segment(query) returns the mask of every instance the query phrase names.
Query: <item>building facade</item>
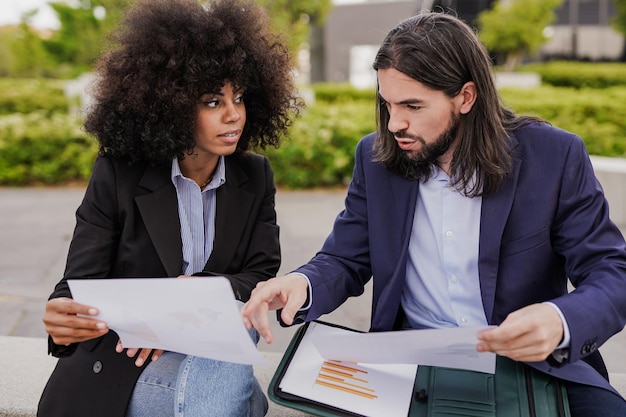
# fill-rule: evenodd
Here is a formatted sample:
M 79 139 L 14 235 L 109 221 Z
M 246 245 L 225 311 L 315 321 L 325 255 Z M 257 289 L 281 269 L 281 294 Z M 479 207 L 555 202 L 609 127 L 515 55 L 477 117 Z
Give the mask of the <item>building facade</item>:
M 401 21 L 422 10 L 434 10 L 451 11 L 472 25 L 478 14 L 490 6 L 494 0 L 370 0 L 357 3 L 335 4 L 323 27 L 313 28 L 310 46 L 310 82 L 349 82 L 355 86 L 364 88 L 375 86 L 375 75 L 371 67 L 376 51 L 387 33 Z M 610 20 L 616 13 L 614 5 L 611 0 L 565 0 L 563 4 L 557 11 L 557 20 L 554 25 L 546 30 L 550 38 L 533 59 L 543 60 L 554 59 L 566 59 L 602 61 L 616 61 L 622 59 L 624 47 L 624 37 L 610 26 Z

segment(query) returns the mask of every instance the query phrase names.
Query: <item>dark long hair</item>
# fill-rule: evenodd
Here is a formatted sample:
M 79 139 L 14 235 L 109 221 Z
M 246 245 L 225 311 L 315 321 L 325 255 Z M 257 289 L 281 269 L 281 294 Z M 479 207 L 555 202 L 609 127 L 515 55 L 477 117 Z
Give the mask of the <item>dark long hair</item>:
M 375 70 L 392 68 L 401 72 L 432 89 L 442 91 L 449 97 L 457 96 L 467 82 L 473 81 L 476 87 L 477 98 L 470 112 L 461 116 L 463 125 L 461 140 L 453 155 L 451 170 L 454 186 L 468 196 L 487 195 L 496 191 L 510 171 L 512 165 L 509 131 L 537 119 L 518 116 L 504 107 L 496 90 L 491 61 L 486 50 L 470 27 L 455 17 L 447 14 L 430 12 L 419 14 L 402 22 L 388 34 L 378 52 L 373 65 Z M 397 145 L 392 133 L 388 130 L 389 112 L 381 99 L 377 97 L 377 116 L 378 134 L 375 146 L 375 160 L 402 176 L 412 179 L 429 177 L 432 168 L 418 165 L 412 162 Z
M 136 161 L 141 160 L 153 163 L 163 163 L 188 155 L 195 146 L 194 133 L 198 102 L 203 94 L 219 92 L 227 81 L 243 89 L 247 115 L 246 124 L 236 151 L 241 152 L 253 147 L 278 146 L 280 140 L 303 103 L 297 96 L 293 78 L 291 58 L 282 39 L 270 31 L 267 13 L 252 0 L 216 0 L 203 7 L 198 0 L 138 0 L 129 9 L 119 29 L 113 34 L 114 48 L 100 58 L 97 67 L 97 79 L 93 93 L 95 104 L 87 114 L 85 129 L 95 135 L 100 144 L 100 153 Z

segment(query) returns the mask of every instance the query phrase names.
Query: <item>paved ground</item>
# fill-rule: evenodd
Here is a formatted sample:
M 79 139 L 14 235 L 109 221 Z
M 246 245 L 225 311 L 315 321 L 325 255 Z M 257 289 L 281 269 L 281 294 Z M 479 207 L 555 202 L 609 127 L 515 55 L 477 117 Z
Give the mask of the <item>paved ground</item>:
M 74 212 L 82 198 L 84 188 L 30 188 L 26 189 L 0 188 L 0 335 L 35 337 L 44 337 L 45 333 L 41 319 L 47 297 L 62 274 L 68 247 L 74 225 Z M 334 218 L 343 205 L 344 190 L 332 191 L 294 192 L 279 191 L 276 201 L 283 253 L 283 264 L 280 272 L 287 272 L 305 262 L 318 250 L 331 227 Z M 350 300 L 340 308 L 322 319 L 367 331 L 370 313 L 371 285 L 362 296 Z M 626 373 L 626 331 L 622 331 L 601 348 L 611 372 Z M 260 344 L 260 349 L 268 351 L 283 351 L 295 330 L 276 327 L 274 331 L 275 341 L 272 345 Z

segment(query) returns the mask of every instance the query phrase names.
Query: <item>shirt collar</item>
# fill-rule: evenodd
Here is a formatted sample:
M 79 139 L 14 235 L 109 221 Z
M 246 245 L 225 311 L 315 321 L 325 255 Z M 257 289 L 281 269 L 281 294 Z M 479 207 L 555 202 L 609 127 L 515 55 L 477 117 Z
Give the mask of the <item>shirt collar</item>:
M 213 178 L 206 189 L 214 189 L 220 186 L 225 183 L 225 161 L 224 156 L 220 156 L 218 162 Z M 176 184 L 177 179 L 189 179 L 183 175 L 181 171 L 178 159 L 174 158 L 172 161 L 171 175 L 171 179 L 174 184 Z

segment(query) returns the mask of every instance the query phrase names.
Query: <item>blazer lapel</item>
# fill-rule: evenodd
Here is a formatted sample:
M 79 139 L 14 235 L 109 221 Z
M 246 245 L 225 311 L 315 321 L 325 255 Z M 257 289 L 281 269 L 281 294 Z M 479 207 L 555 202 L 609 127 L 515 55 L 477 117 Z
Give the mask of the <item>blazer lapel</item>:
M 178 202 L 175 189 L 171 181 L 170 170 L 164 167 L 148 167 L 138 185 L 149 191 L 148 193 L 135 197 L 136 203 L 149 235 L 160 259 L 168 275 L 175 278 L 181 273 L 182 263 L 182 242 L 180 234 L 180 223 L 178 211 Z
M 419 187 L 419 181 L 402 178 L 396 175 L 389 175 L 393 205 L 390 216 L 393 223 L 394 230 L 398 230 L 399 242 L 399 260 L 404 260 L 404 262 L 397 262 L 397 267 L 394 276 L 402 277 L 403 283 L 408 255 L 409 240 L 411 235 Z
M 215 235 L 214 242 L 218 242 L 215 246 L 204 269 L 205 272 L 218 271 L 227 271 L 231 261 L 240 243 L 255 200 L 255 194 L 245 190 L 242 186 L 248 182 L 248 177 L 235 163 L 231 163 L 231 158 L 225 158 L 226 182 L 217 190 L 216 199 Z
M 493 312 L 498 274 L 501 242 L 505 226 L 509 216 L 517 186 L 521 161 L 514 157 L 513 173 L 507 177 L 498 191 L 493 194 L 483 198 L 481 211 L 478 264 L 480 287 L 483 305 L 488 323 L 491 323 Z M 512 148 L 517 147 L 517 141 L 512 137 L 513 141 Z

